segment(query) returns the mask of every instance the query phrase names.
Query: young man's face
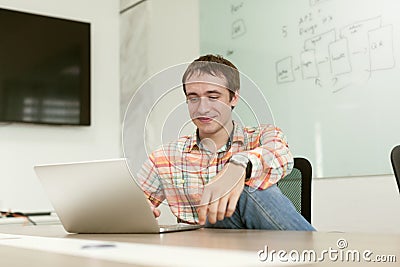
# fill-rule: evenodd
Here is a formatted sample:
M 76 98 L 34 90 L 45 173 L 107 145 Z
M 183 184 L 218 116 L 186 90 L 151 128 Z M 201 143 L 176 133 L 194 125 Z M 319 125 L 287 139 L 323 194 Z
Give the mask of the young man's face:
M 221 134 L 225 134 L 229 135 L 232 128 L 232 106 L 236 105 L 239 97 L 237 93 L 230 101 L 230 96 L 228 88 L 226 86 L 225 78 L 204 74 L 192 75 L 185 83 L 187 103 L 191 119 L 198 128 L 199 132 L 201 138 L 212 138 Z

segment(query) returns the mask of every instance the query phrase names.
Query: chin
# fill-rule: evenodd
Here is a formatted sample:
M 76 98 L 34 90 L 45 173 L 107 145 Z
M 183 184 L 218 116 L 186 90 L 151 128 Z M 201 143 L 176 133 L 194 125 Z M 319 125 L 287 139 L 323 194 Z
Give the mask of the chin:
M 198 127 L 198 128 L 200 132 L 201 133 L 209 136 L 214 134 L 217 133 L 220 128 L 213 125 L 208 125 L 210 126 L 206 126 Z

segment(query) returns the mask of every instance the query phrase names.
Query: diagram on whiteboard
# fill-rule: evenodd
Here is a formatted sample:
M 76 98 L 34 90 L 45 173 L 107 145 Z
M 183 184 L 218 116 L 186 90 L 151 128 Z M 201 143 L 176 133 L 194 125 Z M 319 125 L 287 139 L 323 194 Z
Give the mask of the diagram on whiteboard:
M 276 74 L 276 80 L 277 84 L 281 84 L 293 82 L 300 80 L 310 80 L 315 86 L 323 88 L 329 88 L 333 92 L 337 92 L 348 87 L 353 84 L 360 84 L 370 79 L 375 71 L 389 70 L 395 67 L 395 60 L 393 44 L 393 27 L 391 24 L 387 25 L 382 25 L 382 17 L 379 16 L 352 23 L 339 28 L 335 28 L 319 34 L 316 34 L 320 25 L 315 23 L 311 13 L 302 16 L 299 20 L 298 31 L 299 36 L 306 36 L 302 49 L 296 56 L 290 55 L 275 62 Z M 325 16 L 319 23 L 325 23 L 333 19 L 332 16 Z

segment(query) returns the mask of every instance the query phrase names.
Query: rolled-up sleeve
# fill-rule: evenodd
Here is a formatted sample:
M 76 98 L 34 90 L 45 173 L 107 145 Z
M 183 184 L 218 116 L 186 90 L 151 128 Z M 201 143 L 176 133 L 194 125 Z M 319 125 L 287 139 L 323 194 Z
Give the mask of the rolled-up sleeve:
M 163 187 L 158 174 L 157 169 L 154 163 L 154 155 L 152 154 L 146 161 L 142 166 L 140 170 L 137 175 L 137 181 L 144 192 L 148 198 L 152 203 L 156 207 L 160 205 L 165 198 Z
M 246 182 L 247 185 L 258 189 L 265 189 L 272 185 L 277 183 L 281 179 L 292 171 L 294 163 L 293 157 L 289 149 L 286 138 L 280 129 L 271 125 L 264 127 L 255 141 L 259 143 L 259 145 L 253 149 L 239 153 L 241 154 L 245 154 L 249 159 L 252 165 L 251 175 L 250 179 Z

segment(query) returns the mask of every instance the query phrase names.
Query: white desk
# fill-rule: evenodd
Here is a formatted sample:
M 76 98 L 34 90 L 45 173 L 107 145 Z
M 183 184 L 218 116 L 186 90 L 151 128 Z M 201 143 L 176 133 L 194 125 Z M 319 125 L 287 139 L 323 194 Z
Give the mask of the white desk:
M 220 252 L 221 257 L 232 252 L 238 255 L 238 259 L 247 259 L 248 255 L 254 255 L 255 262 L 240 262 L 240 266 L 269 266 L 269 263 L 263 262 L 258 259 L 257 252 L 268 246 L 269 251 L 273 250 L 277 251 L 283 250 L 289 253 L 293 250 L 299 251 L 314 250 L 319 256 L 323 250 L 334 249 L 339 250 L 337 243 L 339 239 L 344 239 L 348 245 L 343 251 L 372 251 L 371 259 L 378 255 L 396 257 L 397 263 L 378 263 L 362 261 L 358 262 L 350 261 L 331 261 L 327 254 L 324 261 L 318 262 L 306 261 L 306 265 L 321 266 L 333 265 L 340 266 L 346 265 L 369 266 L 398 266 L 400 259 L 400 235 L 388 235 L 353 233 L 296 232 L 248 230 L 203 229 L 192 231 L 161 234 L 99 234 L 95 235 L 83 234 L 69 234 L 65 232 L 61 225 L 46 225 L 32 226 L 2 225 L 0 229 L 0 233 L 23 235 L 38 237 L 47 237 L 59 239 L 89 242 L 91 240 L 99 240 L 105 242 L 116 242 L 136 246 L 139 250 L 148 245 L 149 253 L 141 256 L 141 260 L 135 262 L 134 266 L 165 266 L 170 261 L 180 262 L 179 256 L 169 255 L 171 259 L 165 260 L 159 259 L 158 264 L 154 264 L 155 260 L 141 261 L 150 255 L 155 259 L 164 254 L 151 251 L 152 247 L 157 249 L 168 248 L 172 251 L 186 250 L 194 255 L 216 255 Z M 100 257 L 74 254 L 13 246 L 2 244 L 0 250 L 1 266 L 7 266 L 25 267 L 29 262 L 29 266 L 103 266 L 116 267 L 133 265 L 121 259 L 109 259 Z M 205 261 L 210 266 L 217 266 L 212 264 L 212 259 L 204 259 L 200 256 L 196 261 Z M 284 265 L 284 262 L 274 261 L 275 264 Z M 135 249 L 131 249 L 133 254 Z

